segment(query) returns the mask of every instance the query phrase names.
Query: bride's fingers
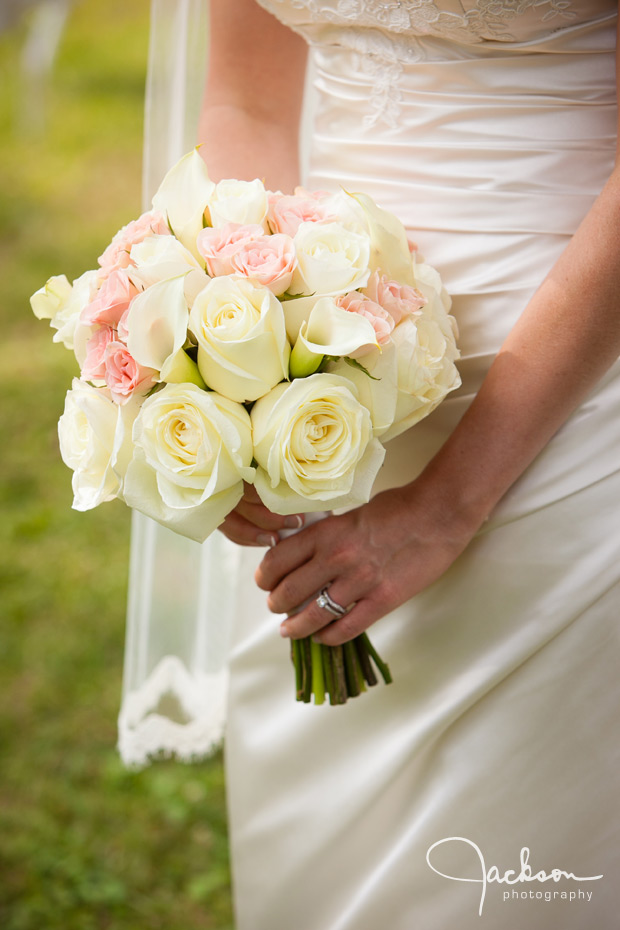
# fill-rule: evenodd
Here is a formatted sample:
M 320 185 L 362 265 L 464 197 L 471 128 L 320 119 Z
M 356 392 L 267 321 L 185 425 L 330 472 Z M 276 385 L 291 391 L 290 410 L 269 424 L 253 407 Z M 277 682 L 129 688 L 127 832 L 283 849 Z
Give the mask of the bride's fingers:
M 277 547 L 266 554 L 255 573 L 255 580 L 258 586 L 264 590 L 274 592 L 277 587 L 288 575 L 308 562 L 314 554 L 314 526 L 310 526 L 297 533 L 282 540 Z M 288 600 L 281 602 L 279 596 L 276 600 L 277 609 L 270 607 L 275 612 L 286 612 L 299 604 L 299 600 L 294 601 Z M 310 588 L 306 592 L 302 600 L 311 595 L 314 589 Z M 296 587 L 291 597 L 296 597 L 298 592 Z M 283 591 L 289 590 L 287 586 Z
M 236 506 L 235 511 L 249 522 L 262 529 L 269 531 L 277 531 L 283 529 L 299 529 L 303 524 L 303 515 L 289 515 L 285 516 L 273 513 L 260 502 L 255 503 L 243 498 Z
M 325 565 L 317 559 L 310 559 L 285 575 L 280 582 L 270 593 L 267 600 L 268 607 L 274 613 L 291 614 L 297 611 L 302 604 L 317 596 L 317 592 L 331 581 L 326 572 Z
M 303 514 L 285 516 L 271 512 L 263 503 L 254 486 L 244 482 L 244 491 L 243 496 L 235 508 L 235 512 L 239 514 L 249 522 L 262 529 L 275 532 L 284 529 L 300 529 L 304 523 L 304 518 Z
M 360 612 L 356 610 L 355 600 L 363 598 L 364 593 L 355 582 L 340 579 L 332 585 L 326 586 L 321 590 L 326 590 L 329 597 L 334 603 L 344 609 L 348 609 L 348 613 L 341 618 L 336 617 L 333 611 L 322 605 L 320 601 L 320 591 L 316 592 L 302 610 L 290 617 L 281 624 L 280 630 L 282 635 L 295 639 L 313 635 L 322 630 L 321 637 L 338 623 L 338 634 L 343 637 L 339 642 L 344 642 L 354 637 L 360 630 L 356 629 Z M 352 625 L 350 617 L 354 617 Z
M 244 485 L 243 500 L 253 503 L 258 504 L 263 504 L 254 485 L 248 483 L 244 481 Z
M 227 516 L 223 523 L 219 526 L 219 530 L 232 541 L 240 545 L 253 546 L 274 547 L 279 539 L 277 532 L 270 532 L 247 520 L 236 511 L 232 511 Z
M 381 607 L 370 598 L 362 598 L 343 618 L 335 620 L 316 634 L 315 638 L 318 642 L 330 646 L 341 645 L 355 638 L 367 629 L 385 613 L 385 606 Z

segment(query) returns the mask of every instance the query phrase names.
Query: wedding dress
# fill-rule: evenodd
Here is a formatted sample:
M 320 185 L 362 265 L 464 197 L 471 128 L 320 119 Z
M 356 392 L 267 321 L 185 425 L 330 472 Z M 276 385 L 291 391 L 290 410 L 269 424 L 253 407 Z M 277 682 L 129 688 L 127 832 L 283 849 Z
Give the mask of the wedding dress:
M 445 930 L 449 927 L 501 930 L 615 929 L 619 907 L 620 672 L 620 363 L 616 363 L 497 507 L 465 552 L 438 582 L 372 627 L 372 639 L 392 669 L 394 684 L 375 688 L 343 707 L 296 704 L 288 648 L 251 577 L 263 551 L 241 550 L 239 556 L 246 581 L 239 591 L 232 634 L 226 756 L 237 930 Z M 615 3 L 608 0 L 417 0 L 381 3 L 367 0 L 261 0 L 263 6 L 309 40 L 313 80 L 306 187 L 365 191 L 403 220 L 428 261 L 441 271 L 460 329 L 462 387 L 414 429 L 390 443 L 376 488 L 399 486 L 416 476 L 454 427 L 478 389 L 502 341 L 596 198 L 614 164 L 616 113 L 614 66 Z M 589 282 L 584 280 L 579 300 L 588 301 Z

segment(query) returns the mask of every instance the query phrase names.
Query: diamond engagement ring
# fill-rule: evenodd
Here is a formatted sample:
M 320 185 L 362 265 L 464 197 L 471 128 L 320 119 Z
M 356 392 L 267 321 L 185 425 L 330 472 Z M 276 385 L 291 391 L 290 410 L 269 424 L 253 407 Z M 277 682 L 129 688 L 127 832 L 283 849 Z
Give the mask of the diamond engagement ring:
M 330 612 L 334 617 L 339 618 L 343 617 L 347 612 L 346 608 L 334 601 L 329 595 L 327 587 L 325 587 L 320 592 L 316 599 L 318 606 Z

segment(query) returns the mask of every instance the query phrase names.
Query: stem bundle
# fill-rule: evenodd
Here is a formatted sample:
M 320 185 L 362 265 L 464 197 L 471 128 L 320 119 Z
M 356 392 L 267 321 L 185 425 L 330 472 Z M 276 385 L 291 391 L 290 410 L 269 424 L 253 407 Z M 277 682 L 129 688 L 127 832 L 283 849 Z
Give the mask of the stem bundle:
M 378 679 L 372 662 L 387 685 L 393 681 L 388 667 L 371 644 L 368 634 L 364 633 L 341 646 L 329 646 L 315 642 L 310 637 L 291 641 L 291 655 L 295 670 L 297 700 L 310 703 L 314 694 L 314 704 L 323 704 L 327 694 L 331 705 L 344 704 L 351 697 L 356 697 L 370 686 L 377 685 Z

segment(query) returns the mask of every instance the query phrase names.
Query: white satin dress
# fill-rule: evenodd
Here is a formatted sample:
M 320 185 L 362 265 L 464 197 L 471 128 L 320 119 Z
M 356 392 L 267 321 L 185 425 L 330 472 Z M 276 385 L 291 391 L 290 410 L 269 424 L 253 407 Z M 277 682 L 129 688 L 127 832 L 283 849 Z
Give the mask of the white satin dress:
M 620 917 L 620 367 L 617 363 L 507 495 L 463 555 L 437 583 L 372 627 L 372 639 L 391 667 L 394 680 L 339 708 L 296 704 L 287 644 L 278 635 L 279 619 L 266 611 L 264 594 L 247 584 L 235 631 L 226 750 L 237 930 L 524 930 L 613 930 Z M 441 270 L 460 327 L 462 386 L 431 417 L 391 443 L 377 487 L 397 486 L 414 478 L 462 416 L 508 331 L 588 210 L 613 168 L 616 116 L 614 65 L 615 3 L 610 0 L 489 0 L 386 2 L 349 0 L 264 0 L 263 5 L 310 41 L 315 90 L 308 187 L 362 189 L 402 218 L 428 261 Z M 488 881 L 481 914 L 482 870 L 514 881 Z M 522 848 L 528 847 L 532 881 L 520 876 Z M 262 553 L 246 549 L 248 573 Z M 579 298 L 588 301 L 587 280 Z

